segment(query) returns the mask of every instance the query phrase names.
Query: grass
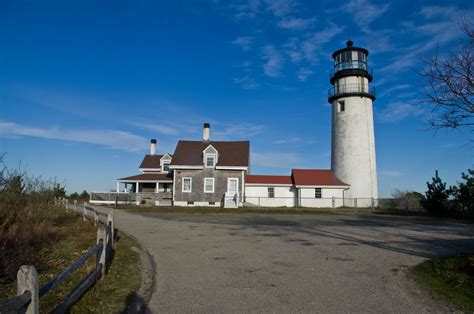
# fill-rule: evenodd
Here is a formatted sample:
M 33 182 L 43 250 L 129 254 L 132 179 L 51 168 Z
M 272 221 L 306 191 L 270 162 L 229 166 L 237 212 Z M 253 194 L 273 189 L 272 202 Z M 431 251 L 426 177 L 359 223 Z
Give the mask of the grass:
M 260 214 L 354 214 L 354 208 L 338 208 L 334 209 L 330 208 L 302 208 L 280 207 L 244 207 L 234 208 L 212 207 L 199 207 L 189 206 L 191 207 L 153 206 L 127 205 L 119 205 L 118 208 L 122 210 L 130 212 L 153 213 L 201 213 L 208 214 L 206 213 L 229 214 L 240 214 L 245 213 Z M 356 213 L 362 213 L 364 214 L 371 213 L 371 209 L 363 208 L 358 208 Z
M 435 296 L 448 301 L 455 305 L 460 311 L 474 312 L 474 256 L 469 257 L 465 256 L 461 257 L 442 257 L 423 262 L 415 266 L 411 269 L 410 274 L 413 278 L 423 286 L 429 289 Z
M 127 298 L 138 289 L 140 282 L 139 257 L 137 253 L 131 248 L 140 246 L 135 240 L 119 231 L 117 240 L 114 244 L 113 259 L 108 274 L 84 295 L 79 302 L 72 307 L 71 313 L 98 312 L 118 312 L 125 308 Z M 40 287 L 54 277 L 95 244 L 96 240 L 96 228 L 91 221 L 84 221 L 76 215 L 66 213 L 54 221 L 53 227 L 59 236 L 53 245 L 40 248 L 39 257 L 34 264 L 39 274 Z M 40 311 L 45 314 L 53 311 L 94 268 L 95 257 L 92 257 L 89 261 L 69 277 L 40 299 Z M 0 299 L 5 299 L 14 296 L 16 292 L 16 282 L 0 287 Z

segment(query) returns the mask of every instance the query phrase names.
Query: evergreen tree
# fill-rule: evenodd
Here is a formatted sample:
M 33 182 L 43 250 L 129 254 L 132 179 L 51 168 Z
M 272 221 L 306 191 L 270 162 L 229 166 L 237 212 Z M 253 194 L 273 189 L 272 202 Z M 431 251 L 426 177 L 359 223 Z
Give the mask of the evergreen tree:
M 457 211 L 459 211 L 462 216 L 467 217 L 474 217 L 474 169 L 468 169 L 468 173 L 462 173 L 461 175 L 464 182 L 460 182 L 458 186 L 451 187 L 451 192 L 454 197 L 454 203 Z
M 446 189 L 446 183 L 442 181 L 438 174 L 438 172 L 436 169 L 435 174 L 436 175 L 432 178 L 432 182 L 427 182 L 428 189 L 425 194 L 422 198 L 421 203 L 424 208 L 430 213 L 434 215 L 440 216 L 444 215 L 448 213 L 448 201 L 450 194 L 450 190 Z

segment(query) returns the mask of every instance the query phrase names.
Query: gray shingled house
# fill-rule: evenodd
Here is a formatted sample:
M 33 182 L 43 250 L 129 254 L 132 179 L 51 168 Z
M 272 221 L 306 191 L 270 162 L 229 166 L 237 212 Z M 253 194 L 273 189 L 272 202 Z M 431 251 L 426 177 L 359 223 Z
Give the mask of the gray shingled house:
M 214 206 L 237 207 L 243 203 L 245 188 L 245 177 L 249 170 L 249 162 L 250 158 L 249 149 L 250 145 L 249 141 L 211 141 L 209 137 L 210 133 L 210 124 L 204 124 L 202 141 L 178 141 L 170 166 L 173 171 L 173 204 L 177 206 Z

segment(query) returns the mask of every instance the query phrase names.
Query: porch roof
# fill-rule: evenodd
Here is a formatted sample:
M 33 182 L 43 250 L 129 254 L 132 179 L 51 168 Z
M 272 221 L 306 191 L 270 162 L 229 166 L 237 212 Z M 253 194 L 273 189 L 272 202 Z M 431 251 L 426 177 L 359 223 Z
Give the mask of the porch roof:
M 139 181 L 157 182 L 161 181 L 172 182 L 173 180 L 173 175 L 170 173 L 144 173 L 142 174 L 137 175 L 116 179 L 119 181 L 130 181 L 134 182 Z

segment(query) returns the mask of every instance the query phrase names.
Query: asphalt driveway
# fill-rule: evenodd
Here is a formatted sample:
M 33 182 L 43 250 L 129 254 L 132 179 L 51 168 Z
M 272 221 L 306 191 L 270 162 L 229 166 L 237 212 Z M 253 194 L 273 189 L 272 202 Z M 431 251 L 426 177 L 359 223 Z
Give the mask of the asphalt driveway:
M 411 217 L 306 215 L 204 214 L 132 214 L 116 211 L 116 223 L 119 228 L 137 237 L 149 250 L 154 257 L 157 267 L 157 283 L 149 307 L 151 311 L 160 313 L 261 312 L 293 313 L 298 312 L 420 312 L 448 310 L 445 305 L 437 303 L 406 276 L 407 268 L 429 257 L 464 252 L 474 252 L 474 225 L 443 223 L 435 220 Z

